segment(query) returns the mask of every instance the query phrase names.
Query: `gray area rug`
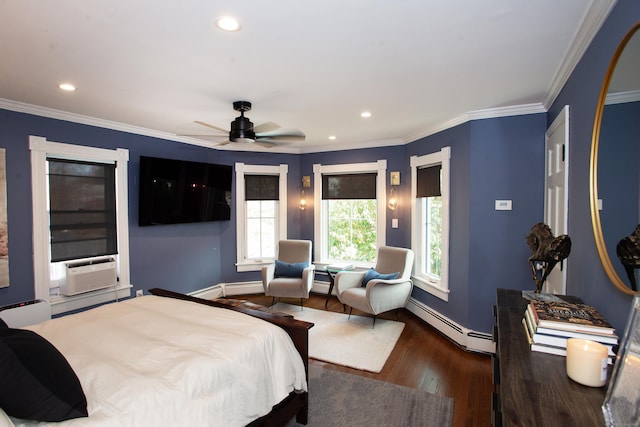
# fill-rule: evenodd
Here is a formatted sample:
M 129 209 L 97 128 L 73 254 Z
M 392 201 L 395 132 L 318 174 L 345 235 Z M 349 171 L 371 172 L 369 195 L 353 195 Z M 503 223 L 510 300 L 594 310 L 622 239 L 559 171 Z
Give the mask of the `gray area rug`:
M 328 426 L 373 427 L 397 427 L 420 426 L 446 427 L 451 425 L 453 414 L 453 399 L 402 386 L 323 368 L 319 366 L 309 365 L 309 417 L 307 426 L 312 427 Z M 302 426 L 294 421 L 288 422 L 287 427 Z

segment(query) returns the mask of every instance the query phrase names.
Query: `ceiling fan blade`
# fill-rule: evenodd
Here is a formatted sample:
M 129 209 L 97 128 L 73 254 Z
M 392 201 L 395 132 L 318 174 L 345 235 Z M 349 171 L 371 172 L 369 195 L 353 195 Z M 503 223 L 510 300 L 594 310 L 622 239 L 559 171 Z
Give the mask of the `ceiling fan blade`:
M 258 145 L 267 148 L 272 148 L 276 145 L 275 143 L 261 140 L 257 140 L 253 143 L 256 145 Z
M 280 128 L 280 125 L 277 124 L 273 122 L 267 122 L 253 127 L 253 131 L 257 134 L 258 133 L 270 132 L 275 131 L 275 130 Z
M 224 133 L 227 134 L 229 131 L 225 129 L 212 125 L 202 121 L 194 121 L 194 123 L 214 129 Z
M 227 135 L 223 135 L 205 134 L 175 134 L 178 136 L 182 136 L 198 138 L 227 138 Z
M 267 141 L 280 141 L 287 142 L 304 141 L 306 137 L 305 134 L 299 131 L 292 131 L 294 132 L 280 133 L 271 133 L 256 135 L 256 140 Z

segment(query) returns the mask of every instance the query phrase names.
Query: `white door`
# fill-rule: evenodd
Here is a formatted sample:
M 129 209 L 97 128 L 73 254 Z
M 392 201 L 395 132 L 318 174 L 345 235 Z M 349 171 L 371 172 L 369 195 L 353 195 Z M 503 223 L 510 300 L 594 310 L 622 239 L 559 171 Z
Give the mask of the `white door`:
M 555 237 L 567 233 L 567 211 L 568 205 L 567 200 L 568 174 L 569 144 L 569 107 L 567 104 L 545 133 L 546 166 L 545 171 L 545 222 L 551 229 Z M 543 292 L 566 295 L 566 267 L 570 256 L 561 263 L 558 263 L 548 277 L 543 288 Z

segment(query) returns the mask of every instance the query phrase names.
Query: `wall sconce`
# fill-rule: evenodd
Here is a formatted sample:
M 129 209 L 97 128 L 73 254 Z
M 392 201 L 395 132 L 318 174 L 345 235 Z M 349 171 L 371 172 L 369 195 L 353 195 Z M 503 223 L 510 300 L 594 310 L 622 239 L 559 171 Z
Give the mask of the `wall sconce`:
M 400 171 L 390 172 L 390 184 L 391 188 L 388 201 L 388 206 L 390 210 L 394 210 L 398 207 L 398 203 L 395 186 L 400 186 Z
M 305 188 L 309 188 L 311 187 L 310 180 L 310 176 L 303 176 L 302 179 L 302 188 L 300 194 L 300 199 L 299 204 L 300 210 L 305 210 L 306 206 Z

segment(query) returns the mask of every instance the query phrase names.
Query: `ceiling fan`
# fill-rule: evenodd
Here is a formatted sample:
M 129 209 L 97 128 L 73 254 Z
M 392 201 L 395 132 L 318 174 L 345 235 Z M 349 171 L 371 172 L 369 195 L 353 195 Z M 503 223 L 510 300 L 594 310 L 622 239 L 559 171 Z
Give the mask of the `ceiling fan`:
M 231 122 L 231 128 L 228 132 L 228 140 L 217 145 L 225 145 L 231 143 L 255 143 L 269 148 L 275 146 L 273 145 L 297 141 L 303 141 L 305 138 L 305 134 L 298 130 L 279 130 L 280 126 L 272 122 L 267 122 L 254 127 L 249 118 L 245 117 L 244 113 L 251 110 L 252 104 L 248 101 L 234 101 L 233 106 L 234 110 L 239 111 L 240 115 Z M 195 121 L 195 123 L 211 128 L 227 134 L 227 130 L 202 121 Z M 202 135 L 184 135 L 187 136 L 204 136 Z

